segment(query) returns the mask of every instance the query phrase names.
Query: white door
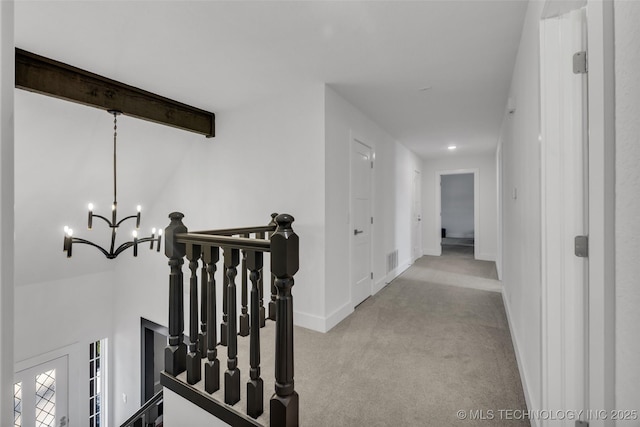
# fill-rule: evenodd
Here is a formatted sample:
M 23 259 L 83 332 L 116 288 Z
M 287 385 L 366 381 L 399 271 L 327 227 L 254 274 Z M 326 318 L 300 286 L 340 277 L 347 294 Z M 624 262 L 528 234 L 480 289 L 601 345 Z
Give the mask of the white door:
M 587 257 L 576 257 L 575 236 L 587 235 L 587 167 L 586 74 L 574 72 L 574 53 L 586 50 L 585 25 L 585 9 L 579 9 L 563 15 L 543 20 L 541 28 L 542 171 L 542 220 L 543 344 L 543 408 L 553 410 L 570 408 L 578 411 L 586 409 L 588 383 L 587 374 L 587 348 L 588 324 Z M 574 420 L 544 421 L 543 426 L 559 425 L 574 426 Z
M 14 427 L 63 427 L 68 426 L 68 358 L 66 355 L 18 372 L 14 375 Z
M 372 151 L 370 147 L 354 139 L 352 143 L 351 164 L 351 201 L 352 251 L 351 255 L 352 293 L 352 300 L 355 307 L 371 295 L 373 278 L 372 277 L 371 255 L 372 241 L 371 235 L 372 223 L 371 207 L 372 179 Z
M 420 184 L 421 176 L 419 171 L 415 170 L 414 172 L 412 184 L 412 260 L 414 261 L 422 256 L 421 243 L 421 205 Z

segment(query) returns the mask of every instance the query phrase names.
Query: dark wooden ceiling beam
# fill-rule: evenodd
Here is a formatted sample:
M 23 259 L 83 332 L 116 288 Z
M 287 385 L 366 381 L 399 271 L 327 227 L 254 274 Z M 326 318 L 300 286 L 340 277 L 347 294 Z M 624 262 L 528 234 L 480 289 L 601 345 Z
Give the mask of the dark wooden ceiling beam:
M 106 110 L 117 110 L 129 116 L 162 124 L 211 137 L 215 136 L 215 114 L 149 92 L 69 65 L 16 48 L 15 85 L 18 88 Z

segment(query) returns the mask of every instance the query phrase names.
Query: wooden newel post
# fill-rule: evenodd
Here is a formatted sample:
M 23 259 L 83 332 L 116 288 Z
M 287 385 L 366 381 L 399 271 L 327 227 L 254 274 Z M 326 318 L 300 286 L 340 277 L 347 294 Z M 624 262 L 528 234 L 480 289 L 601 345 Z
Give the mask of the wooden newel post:
M 268 304 L 268 318 L 275 321 L 276 319 L 276 299 L 277 291 L 274 283 L 275 279 L 271 271 L 270 290 L 270 300 Z M 271 213 L 271 220 L 268 226 L 276 226 L 276 217 L 279 215 L 276 213 Z M 273 234 L 272 232 L 269 237 Z
M 271 236 L 271 272 L 275 277 L 275 286 L 277 290 L 276 309 L 275 393 L 270 400 L 270 425 L 275 426 L 290 427 L 299 425 L 299 397 L 294 388 L 293 306 L 291 289 L 294 284 L 293 276 L 299 269 L 299 239 L 291 227 L 294 219 L 290 214 L 280 214 L 275 219 L 277 226 L 275 233 Z
M 187 228 L 182 222 L 183 214 L 179 212 L 174 212 L 169 215 L 171 223 L 165 230 L 165 254 L 169 259 L 170 272 L 169 283 L 169 332 L 168 345 L 165 350 L 165 370 L 168 374 L 176 376 L 185 371 L 186 367 L 186 346 L 183 341 L 184 323 L 183 282 L 182 266 L 184 262 L 183 258 L 185 255 L 185 245 L 176 242 L 176 234 L 187 233 Z

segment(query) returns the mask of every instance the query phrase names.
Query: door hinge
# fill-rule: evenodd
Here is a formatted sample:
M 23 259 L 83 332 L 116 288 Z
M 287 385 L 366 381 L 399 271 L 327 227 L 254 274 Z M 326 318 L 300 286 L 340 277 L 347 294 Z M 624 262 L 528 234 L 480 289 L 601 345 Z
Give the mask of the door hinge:
M 370 276 L 373 281 L 373 272 L 372 273 L 371 271 Z
M 574 251 L 576 256 L 579 257 L 588 257 L 588 236 L 576 236 L 574 240 Z
M 585 74 L 588 72 L 587 63 L 587 51 L 581 51 L 573 54 L 573 74 Z

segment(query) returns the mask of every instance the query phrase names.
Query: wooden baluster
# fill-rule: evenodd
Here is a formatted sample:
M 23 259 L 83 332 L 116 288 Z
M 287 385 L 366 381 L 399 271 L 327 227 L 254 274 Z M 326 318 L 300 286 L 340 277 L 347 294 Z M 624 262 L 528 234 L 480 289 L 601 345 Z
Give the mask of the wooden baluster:
M 224 262 L 226 270 L 226 276 L 228 280 L 227 292 L 228 326 L 228 343 L 227 347 L 228 353 L 227 370 L 225 373 L 225 404 L 233 405 L 240 400 L 240 371 L 238 367 L 237 352 L 237 304 L 235 279 L 237 274 L 237 267 L 240 262 L 240 254 L 238 249 L 228 248 L 224 248 Z
M 270 425 L 283 427 L 298 426 L 299 422 L 299 413 L 298 409 L 299 399 L 298 395 L 294 388 L 294 378 L 293 317 L 293 304 L 291 289 L 294 284 L 293 276 L 298 271 L 299 263 L 299 239 L 291 227 L 294 218 L 287 214 L 281 214 L 276 217 L 277 229 L 271 237 L 271 272 L 276 277 L 275 284 L 277 289 L 276 314 L 275 392 L 270 401 Z
M 165 230 L 165 254 L 169 259 L 170 272 L 169 285 L 169 332 L 168 345 L 165 350 L 165 370 L 168 374 L 176 376 L 185 371 L 186 367 L 186 346 L 183 341 L 184 319 L 183 282 L 182 266 L 184 262 L 183 258 L 185 255 L 185 245 L 176 241 L 176 234 L 187 232 L 187 228 L 182 222 L 183 214 L 178 212 L 174 212 L 169 215 L 171 223 Z
M 264 293 L 263 276 L 263 269 L 262 264 L 259 270 L 259 279 L 258 283 L 259 299 L 259 317 L 260 321 L 259 324 L 261 328 L 266 326 L 266 316 L 263 297 Z M 265 233 L 260 231 L 257 235 L 257 239 L 265 239 Z
M 186 244 L 186 255 L 189 262 L 189 268 L 191 272 L 189 294 L 190 294 L 189 317 L 189 341 L 188 352 L 186 356 L 187 380 L 188 384 L 195 384 L 201 380 L 201 354 L 198 345 L 199 310 L 198 297 L 198 282 L 197 273 L 201 250 L 200 245 Z
M 223 288 L 222 293 L 222 307 L 223 313 L 222 318 L 222 322 L 220 326 L 220 345 L 227 346 L 228 342 L 228 282 L 228 278 L 226 272 L 226 268 L 223 267 L 222 272 L 222 276 L 223 280 L 222 285 Z
M 217 319 L 215 275 L 216 265 L 219 259 L 219 248 L 215 247 L 208 247 L 203 252 L 203 258 L 206 265 L 206 270 L 208 275 L 207 288 L 207 299 L 206 304 L 207 308 L 206 315 L 208 328 L 206 337 L 207 345 L 207 360 L 205 363 L 205 391 L 212 393 L 220 389 L 220 365 L 217 356 L 217 346 L 216 325 Z
M 242 254 L 241 269 L 242 273 L 241 278 L 241 314 L 239 320 L 239 336 L 245 337 L 249 335 L 249 325 L 248 302 L 247 259 L 246 261 L 247 251 L 242 250 Z M 251 237 L 247 234 L 241 236 L 245 238 Z
M 275 277 L 271 273 L 271 284 L 270 301 L 268 305 L 268 318 L 275 321 L 276 319 L 276 312 L 277 314 L 276 306 L 277 290 L 275 284 Z M 279 215 L 276 213 L 271 213 L 271 222 L 267 225 L 271 226 L 275 226 L 276 224 L 275 218 Z M 270 237 L 274 234 L 270 233 Z M 273 256 L 273 254 L 270 255 Z
M 258 418 L 263 412 L 263 381 L 260 375 L 260 318 L 259 314 L 260 304 L 259 285 L 260 273 L 263 267 L 263 252 L 249 251 L 247 255 L 247 266 L 250 271 L 250 279 L 252 284 L 251 291 L 251 306 L 250 318 L 251 322 L 250 333 L 250 379 L 247 384 L 247 414 L 254 418 Z
M 207 311 L 208 297 L 207 293 L 208 283 L 208 275 L 204 252 L 204 248 L 201 255 L 202 259 L 200 296 L 201 300 L 200 317 L 200 331 L 198 341 L 200 355 L 203 359 L 206 355 L 207 347 L 206 339 L 207 333 Z

